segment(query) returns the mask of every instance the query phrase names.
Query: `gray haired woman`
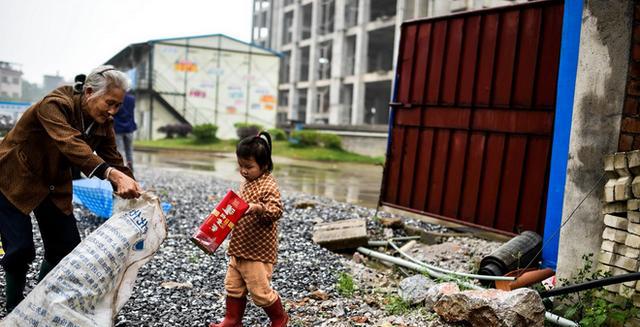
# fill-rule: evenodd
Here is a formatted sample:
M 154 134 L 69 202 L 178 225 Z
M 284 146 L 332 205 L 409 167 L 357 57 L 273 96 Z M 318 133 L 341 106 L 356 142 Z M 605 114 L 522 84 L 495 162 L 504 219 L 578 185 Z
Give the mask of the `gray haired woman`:
M 34 213 L 44 245 L 44 257 L 38 277 L 39 281 L 65 256 L 81 241 L 72 208 L 72 168 L 77 168 L 87 176 L 110 180 L 118 196 L 125 198 L 138 197 L 142 191 L 129 169 L 124 166 L 123 160 L 116 148 L 112 117 L 118 111 L 128 86 L 126 75 L 110 66 L 101 66 L 92 71 L 86 78 L 82 75 L 76 78 L 76 85 L 59 87 L 26 110 L 15 126 L 0 143 L 0 235 L 5 254 L 0 263 L 5 273 L 6 312 L 10 311 L 22 300 L 28 268 L 35 257 L 35 251 L 30 213 Z

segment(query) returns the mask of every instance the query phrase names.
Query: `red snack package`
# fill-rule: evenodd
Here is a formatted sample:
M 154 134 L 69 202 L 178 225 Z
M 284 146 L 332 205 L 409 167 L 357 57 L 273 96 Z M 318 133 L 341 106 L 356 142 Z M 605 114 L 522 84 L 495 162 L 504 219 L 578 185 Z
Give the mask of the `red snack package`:
M 191 238 L 192 243 L 193 242 L 206 253 L 211 254 L 220 246 L 230 232 L 232 230 L 248 208 L 248 204 L 241 199 L 238 195 L 230 189 L 222 200 L 205 220 L 203 224 L 198 229 Z

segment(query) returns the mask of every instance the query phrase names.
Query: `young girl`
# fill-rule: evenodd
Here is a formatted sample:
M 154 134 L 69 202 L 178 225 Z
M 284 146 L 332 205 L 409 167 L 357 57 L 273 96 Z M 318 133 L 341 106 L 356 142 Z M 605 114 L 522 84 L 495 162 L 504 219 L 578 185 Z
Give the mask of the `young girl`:
M 273 166 L 271 155 L 272 144 L 270 135 L 264 131 L 257 135 L 246 138 L 238 143 L 236 152 L 240 173 L 244 179 L 240 188 L 240 196 L 249 204 L 249 208 L 233 230 L 228 252 L 230 260 L 225 279 L 226 299 L 226 313 L 222 322 L 218 324 L 211 323 L 209 327 L 232 327 L 241 326 L 249 292 L 255 304 L 263 308 L 271 320 L 271 327 L 286 326 L 289 318 L 284 309 L 279 296 L 270 286 L 273 269 L 276 261 L 278 247 L 277 234 L 278 221 L 282 214 L 283 208 L 277 183 L 271 173 Z

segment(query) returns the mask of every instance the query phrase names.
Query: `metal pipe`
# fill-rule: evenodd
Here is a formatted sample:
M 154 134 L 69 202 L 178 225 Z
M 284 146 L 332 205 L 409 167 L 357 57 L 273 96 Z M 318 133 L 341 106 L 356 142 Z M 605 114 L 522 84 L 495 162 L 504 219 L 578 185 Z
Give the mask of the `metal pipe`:
M 411 261 L 417 264 L 422 265 L 426 267 L 441 273 L 476 279 L 480 280 L 499 281 L 512 281 L 516 280 L 516 277 L 500 276 L 481 275 L 458 272 L 449 270 L 433 265 L 425 263 L 414 258 L 405 253 L 401 250 L 390 240 L 387 242 L 399 253 Z
M 420 236 L 407 236 L 403 237 L 397 237 L 391 238 L 391 240 L 396 241 L 416 240 L 420 239 Z M 388 245 L 388 241 L 380 240 L 375 240 L 371 241 L 368 241 L 368 245 L 371 246 L 386 246 Z
M 423 266 L 407 261 L 403 259 L 384 254 L 379 252 L 362 247 L 358 247 L 357 251 L 375 258 L 381 259 L 389 262 L 421 272 L 426 273 L 432 277 L 441 279 L 452 280 L 461 285 L 468 288 L 477 289 L 483 289 L 478 286 L 467 282 L 460 281 L 448 275 L 435 271 Z
M 385 241 L 369 241 L 369 246 L 383 246 L 390 245 L 399 253 L 410 261 L 414 263 L 425 267 L 438 272 L 446 274 L 453 275 L 481 280 L 498 281 L 512 281 L 516 280 L 516 277 L 499 276 L 481 275 L 465 273 L 461 272 L 457 272 L 449 270 L 433 265 L 425 263 L 414 258 L 400 250 L 391 240 L 397 240 L 400 238 L 396 238 Z
M 596 280 L 589 281 L 579 284 L 564 287 L 556 288 L 546 291 L 540 292 L 540 297 L 545 298 L 562 295 L 573 293 L 608 285 L 621 283 L 629 281 L 635 281 L 640 280 L 640 272 L 628 273 L 630 274 L 619 275 L 608 277 Z
M 426 273 L 433 277 L 442 279 L 453 280 L 457 283 L 465 287 L 477 290 L 485 290 L 482 287 L 472 284 L 460 281 L 448 275 L 437 272 L 423 266 L 407 261 L 406 260 L 388 255 L 362 247 L 358 247 L 357 251 L 369 256 L 394 263 L 400 266 L 406 267 L 421 272 Z M 577 323 L 549 312 L 545 312 L 545 319 L 560 326 L 567 327 L 580 327 Z

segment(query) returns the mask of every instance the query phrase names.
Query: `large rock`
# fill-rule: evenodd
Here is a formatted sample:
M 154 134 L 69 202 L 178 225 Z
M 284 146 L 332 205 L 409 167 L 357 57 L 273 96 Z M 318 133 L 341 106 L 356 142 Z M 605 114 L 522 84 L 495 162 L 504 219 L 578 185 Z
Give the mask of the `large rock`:
M 433 307 L 442 296 L 460 292 L 459 288 L 457 284 L 452 282 L 447 282 L 439 284 L 433 286 L 427 291 L 424 303 L 426 309 L 430 311 L 434 308 Z
M 545 309 L 538 293 L 532 289 L 521 288 L 509 292 L 494 289 L 478 291 L 467 291 L 444 295 L 440 298 L 433 308 L 436 313 L 444 320 L 448 322 L 465 322 L 475 326 L 498 326 L 503 327 L 510 326 L 543 326 Z
M 399 287 L 399 295 L 404 302 L 412 304 L 418 304 L 423 302 L 426 298 L 429 289 L 435 282 L 427 277 L 423 275 L 418 274 L 404 279 L 400 282 Z

